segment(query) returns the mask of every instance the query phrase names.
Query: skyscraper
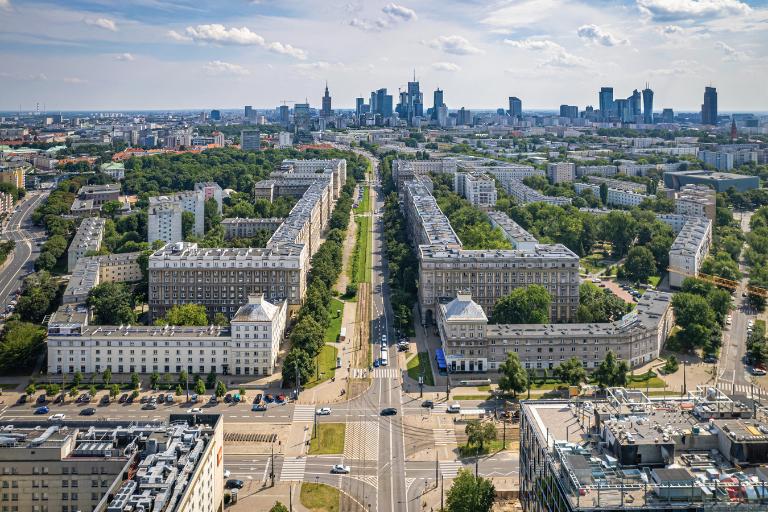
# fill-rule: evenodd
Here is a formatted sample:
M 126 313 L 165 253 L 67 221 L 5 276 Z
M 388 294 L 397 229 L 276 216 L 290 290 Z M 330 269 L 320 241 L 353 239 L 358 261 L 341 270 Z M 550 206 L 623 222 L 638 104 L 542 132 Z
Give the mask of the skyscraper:
M 575 119 L 579 117 L 579 113 L 578 106 L 566 105 L 565 104 L 560 106 L 560 117 L 572 119 Z
M 433 97 L 433 105 L 431 118 L 436 121 L 438 117 L 438 111 L 439 107 L 445 106 L 444 99 L 443 90 L 439 89 L 434 90 Z
M 607 120 L 613 117 L 615 109 L 614 105 L 613 92 L 613 87 L 602 87 L 599 93 L 599 103 L 600 115 L 602 119 Z
M 704 103 L 702 104 L 701 115 L 701 120 L 703 125 L 716 125 L 717 123 L 718 112 L 717 101 L 717 92 L 715 87 L 705 86 Z
M 288 126 L 290 122 L 290 118 L 289 107 L 286 105 L 282 105 L 278 108 L 279 116 L 278 115 L 280 124 L 284 126 Z
M 241 149 L 244 151 L 260 151 L 260 132 L 257 130 L 241 130 Z
M 371 92 L 370 109 L 371 114 L 380 115 L 383 117 L 391 117 L 393 112 L 393 106 L 392 95 L 388 95 L 386 87 Z
M 632 120 L 634 123 L 636 116 L 641 116 L 642 113 L 641 108 L 641 94 L 636 88 L 628 99 L 629 103 L 630 113 L 633 118 Z
M 517 118 L 522 118 L 522 103 L 520 99 L 516 97 L 509 97 L 508 102 L 509 100 L 509 113 L 510 117 Z
M 216 121 L 221 120 L 221 114 L 220 110 L 215 109 L 210 111 L 210 119 Z
M 244 117 L 247 121 L 248 120 L 252 119 L 253 115 L 253 110 L 252 106 L 248 105 L 247 104 L 244 108 Z
M 365 99 L 361 97 L 357 97 L 359 98 L 356 98 L 356 106 L 355 113 L 358 120 L 361 116 L 363 112 L 363 107 L 365 104 Z
M 295 103 L 294 106 L 294 123 L 298 129 L 299 128 L 308 129 L 310 121 L 310 107 L 309 103 Z
M 643 116 L 644 124 L 653 124 L 653 92 L 646 82 L 646 88 L 642 91 L 643 105 Z
M 331 117 L 333 113 L 331 108 L 332 100 L 331 95 L 330 97 L 328 86 L 326 81 L 324 96 L 322 98 L 322 103 L 320 115 L 322 117 Z

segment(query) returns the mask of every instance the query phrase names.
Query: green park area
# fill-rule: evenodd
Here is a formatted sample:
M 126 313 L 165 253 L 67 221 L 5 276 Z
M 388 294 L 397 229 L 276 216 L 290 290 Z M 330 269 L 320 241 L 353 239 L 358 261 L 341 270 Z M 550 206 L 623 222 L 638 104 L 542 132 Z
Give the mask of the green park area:
M 419 352 L 407 361 L 407 368 L 408 376 L 414 380 L 418 381 L 419 376 L 424 375 L 424 384 L 428 386 L 434 386 L 434 378 L 429 360 L 429 356 L 427 352 Z
M 312 376 L 312 380 L 306 383 L 305 388 L 311 388 L 335 376 L 336 362 L 338 351 L 336 347 L 326 344 L 321 349 L 317 357 L 317 361 L 318 365 L 316 373 Z
M 302 483 L 300 497 L 301 505 L 312 512 L 339 512 L 340 491 L 333 487 L 324 484 L 310 483 Z
M 345 429 L 345 423 L 318 423 L 311 439 L 309 453 L 311 455 L 340 454 L 344 452 Z
M 326 330 L 324 339 L 326 343 L 333 343 L 338 341 L 340 331 L 343 317 L 344 303 L 336 298 L 332 298 L 329 305 L 328 309 L 330 313 L 330 323 Z

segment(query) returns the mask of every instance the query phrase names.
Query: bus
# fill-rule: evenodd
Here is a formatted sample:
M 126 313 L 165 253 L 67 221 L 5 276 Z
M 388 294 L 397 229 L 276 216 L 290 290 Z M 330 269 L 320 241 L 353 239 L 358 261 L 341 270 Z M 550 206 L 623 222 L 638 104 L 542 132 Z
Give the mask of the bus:
M 380 364 L 382 366 L 387 366 L 388 364 L 388 354 L 387 350 L 382 349 L 381 351 Z
M 344 342 L 346 338 L 346 328 L 344 327 L 343 326 L 340 330 L 339 338 L 339 342 Z

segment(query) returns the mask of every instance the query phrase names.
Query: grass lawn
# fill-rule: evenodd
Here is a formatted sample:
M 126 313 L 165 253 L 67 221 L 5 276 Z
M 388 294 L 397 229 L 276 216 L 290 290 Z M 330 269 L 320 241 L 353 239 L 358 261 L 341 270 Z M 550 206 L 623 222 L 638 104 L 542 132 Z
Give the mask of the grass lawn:
M 490 392 L 491 390 L 491 386 L 489 385 L 480 385 L 482 386 L 477 386 L 477 390 L 480 391 L 486 391 Z
M 370 196 L 368 187 L 362 187 L 362 199 L 359 203 L 357 210 L 356 208 L 357 213 L 364 213 L 370 211 Z
M 310 443 L 309 455 L 340 454 L 344 452 L 345 427 L 345 423 L 317 423 L 317 435 L 311 438 Z
M 339 512 L 340 491 L 333 487 L 324 484 L 302 483 L 300 495 L 301 504 L 312 512 Z
M 364 216 L 356 216 L 355 220 L 358 224 L 358 228 L 357 239 L 353 256 L 353 264 L 350 268 L 351 275 L 350 279 L 353 283 L 370 282 L 370 278 L 371 266 L 370 262 L 371 252 L 370 248 L 372 243 L 370 235 L 370 217 Z
M 499 452 L 505 449 L 508 449 L 512 442 L 513 441 L 507 441 L 507 447 L 505 448 L 501 439 L 497 439 L 484 444 L 483 449 L 479 451 L 478 450 L 476 445 L 467 443 L 458 447 L 460 457 L 467 457 L 479 455 L 485 455 Z
M 325 333 L 325 343 L 334 343 L 338 341 L 338 337 L 340 332 L 343 315 L 344 303 L 336 298 L 332 298 L 328 308 L 331 318 L 330 324 Z M 337 317 L 337 310 L 340 311 Z
M 493 395 L 451 395 L 451 400 L 463 401 L 464 400 L 480 400 L 484 401 L 493 399 Z
M 424 384 L 430 386 L 434 386 L 434 378 L 432 372 L 431 366 L 429 363 L 429 356 L 427 352 L 419 352 L 410 359 L 407 363 L 407 369 L 409 377 L 417 381 L 422 372 L 424 375 Z
M 336 359 L 338 353 L 338 349 L 331 345 L 325 344 L 318 357 L 320 378 L 319 380 L 314 380 L 306 383 L 305 388 L 311 388 L 329 379 L 335 375 Z
M 661 280 L 661 276 L 655 276 L 655 275 L 649 277 L 649 284 L 655 287 L 658 287 L 659 283 Z

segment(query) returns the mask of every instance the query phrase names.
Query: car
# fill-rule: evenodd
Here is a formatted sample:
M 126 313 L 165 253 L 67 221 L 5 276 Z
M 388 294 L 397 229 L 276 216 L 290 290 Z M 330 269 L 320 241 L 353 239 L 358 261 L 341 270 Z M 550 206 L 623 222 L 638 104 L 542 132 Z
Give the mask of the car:
M 766 370 L 760 368 L 754 367 L 753 367 L 751 371 L 753 375 L 758 376 L 763 376 L 767 374 Z
M 193 403 L 197 403 L 199 399 L 198 395 L 196 394 L 192 394 L 190 398 L 190 401 Z
M 103 395 L 103 396 L 100 401 L 101 404 L 105 405 L 109 405 L 110 403 L 110 399 L 109 395 Z
M 140 403 L 143 404 L 147 403 L 149 399 L 147 396 L 142 396 L 140 399 Z
M 46 401 L 46 396 L 47 395 L 43 394 L 39 396 L 36 401 L 39 404 L 44 404 Z
M 458 413 L 461 411 L 461 407 L 459 403 L 455 403 L 450 405 L 446 408 L 446 412 L 451 413 Z
M 275 398 L 276 403 L 282 404 L 285 403 L 286 399 L 286 397 L 284 394 L 280 394 Z
M 128 395 L 128 398 L 126 399 L 126 403 L 131 404 L 134 402 L 134 395 L 130 394 L 132 395 Z
M 234 403 L 239 403 L 241 400 L 241 395 L 237 394 L 234 394 L 232 398 Z
M 169 394 L 167 395 L 166 396 L 165 403 L 168 404 L 173 404 L 175 400 L 173 396 L 174 395 Z
M 26 394 L 21 394 L 23 395 L 20 395 L 17 401 L 17 404 L 24 404 L 26 403 L 28 398 Z
M 264 400 L 265 402 L 270 403 L 274 402 L 274 398 L 273 395 L 269 394 L 267 394 L 266 396 L 265 394 Z
M 261 411 L 265 411 L 268 409 L 267 408 L 266 404 L 260 403 L 256 404 L 255 403 L 252 407 L 252 411 L 261 412 Z
M 201 408 L 192 408 L 187 411 L 191 414 L 200 414 L 203 412 Z
M 231 471 L 227 469 L 225 469 L 223 473 L 223 477 L 225 478 L 229 478 L 231 475 Z
M 242 489 L 245 483 L 241 480 L 235 479 L 230 479 L 226 481 L 225 486 L 228 489 Z
M 215 396 L 217 395 L 211 395 L 209 399 L 209 402 L 214 404 L 218 403 L 218 397 Z
M 379 359 L 378 358 L 373 361 L 373 366 L 378 368 L 380 365 Z
M 121 395 L 118 401 L 120 402 L 118 403 L 125 403 L 128 399 L 129 394 L 125 393 Z
M 421 406 L 426 408 L 430 408 L 430 409 L 434 408 L 434 402 L 431 400 L 426 400 L 422 402 Z
M 260 403 L 262 399 L 262 393 L 261 395 L 260 393 L 256 395 L 253 400 L 253 403 L 256 404 Z
M 325 415 L 330 415 L 332 411 L 331 408 L 327 407 L 323 407 L 316 410 L 316 415 L 322 416 Z
M 350 468 L 349 466 L 345 466 L 341 464 L 337 464 L 332 466 L 330 472 L 334 474 L 346 474 L 350 473 Z
M 82 394 L 78 397 L 77 402 L 82 403 L 88 403 L 90 402 L 92 398 L 88 393 L 83 393 L 85 394 Z
M 64 398 L 62 394 L 58 394 L 54 400 L 55 405 L 63 402 Z
M 48 417 L 49 421 L 62 421 L 66 418 L 65 414 L 62 413 L 58 413 Z
M 400 352 L 408 351 L 409 349 L 409 345 L 407 344 L 398 344 L 397 346 L 397 350 Z
M 79 414 L 85 416 L 90 416 L 95 414 L 96 410 L 96 409 L 92 407 L 88 407 L 81 410 Z
M 380 415 L 383 416 L 392 416 L 397 414 L 397 409 L 393 408 L 385 408 L 381 410 Z
M 224 398 L 224 402 L 227 403 L 233 402 L 232 401 L 232 395 L 229 393 L 227 393 Z
M 34 414 L 46 414 L 49 412 L 49 408 L 46 406 L 40 406 L 35 409 Z
M 142 409 L 147 410 L 154 410 L 158 407 L 155 404 L 147 402 L 142 407 Z
M 713 364 L 713 363 L 717 363 L 718 359 L 714 356 L 710 355 L 703 358 L 703 362 Z
M 386 344 L 387 342 L 387 338 L 386 334 L 383 334 L 381 337 L 381 341 L 382 345 Z
M 164 403 L 165 401 L 165 394 L 162 394 L 162 393 L 158 395 L 157 399 L 158 403 Z

